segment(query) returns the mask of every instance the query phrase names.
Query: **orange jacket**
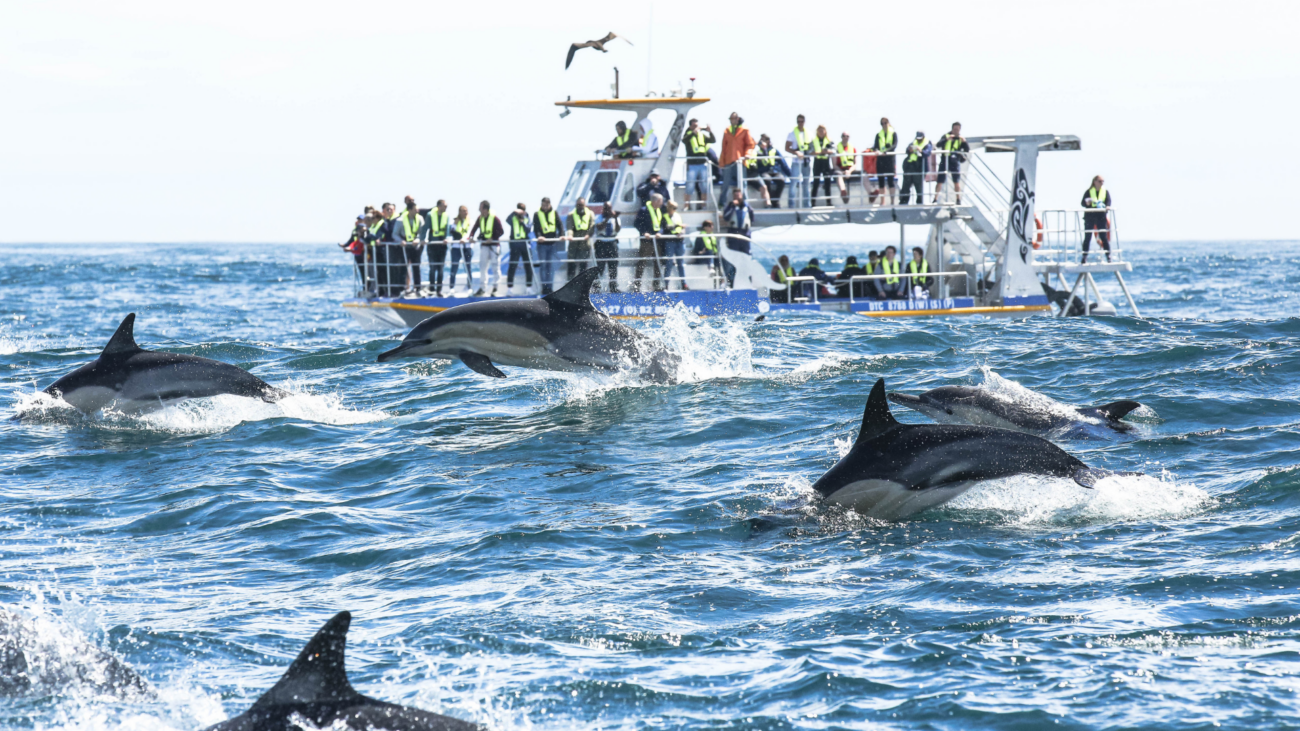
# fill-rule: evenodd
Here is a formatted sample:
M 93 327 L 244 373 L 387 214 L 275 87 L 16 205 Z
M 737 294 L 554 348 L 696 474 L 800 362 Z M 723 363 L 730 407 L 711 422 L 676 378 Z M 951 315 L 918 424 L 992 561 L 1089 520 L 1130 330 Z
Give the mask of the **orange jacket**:
M 749 155 L 756 146 L 755 142 L 748 129 L 741 125 L 734 133 L 729 125 L 722 137 L 722 150 L 719 160 L 720 166 L 725 167 L 734 163 L 738 160 Z

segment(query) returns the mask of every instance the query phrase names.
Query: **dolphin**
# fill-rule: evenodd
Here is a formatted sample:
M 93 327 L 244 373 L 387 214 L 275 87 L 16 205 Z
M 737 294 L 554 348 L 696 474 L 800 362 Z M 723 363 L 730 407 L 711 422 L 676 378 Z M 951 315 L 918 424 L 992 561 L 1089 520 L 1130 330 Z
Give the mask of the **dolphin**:
M 135 313 L 126 316 L 97 359 L 60 378 L 43 391 L 48 394 L 62 399 L 84 413 L 90 414 L 110 405 L 126 413 L 138 413 L 154 410 L 177 400 L 227 394 L 256 398 L 272 403 L 288 395 L 242 369 L 227 363 L 190 355 L 144 350 L 136 344 L 133 334 Z
M 1057 290 L 1045 283 L 1041 283 L 1042 288 L 1049 301 L 1064 310 L 1069 302 L 1068 309 L 1065 316 L 1070 317 L 1083 316 L 1088 313 L 1100 316 L 1115 316 L 1118 312 L 1114 305 L 1105 301 L 1094 303 L 1088 311 L 1084 303 L 1077 295 L 1071 296 L 1070 292 L 1062 290 Z
M 210 727 L 205 731 L 283 731 L 305 728 L 405 731 L 475 731 L 484 727 L 447 716 L 368 698 L 356 692 L 347 678 L 344 653 L 351 614 L 344 610 L 328 621 L 307 644 L 277 683 L 242 714 Z
M 0 696 L 13 697 L 80 691 L 111 695 L 123 699 L 154 699 L 156 693 L 145 679 L 116 657 L 88 641 L 78 633 L 55 625 L 44 625 L 41 621 L 7 609 L 0 609 Z
M 945 386 L 914 396 L 890 392 L 887 397 L 890 401 L 917 411 L 941 423 L 982 425 L 1041 434 L 1046 434 L 1068 427 L 1086 424 L 1085 418 L 1096 419 L 1114 431 L 1127 432 L 1134 427 L 1119 420 L 1142 405 L 1138 401 L 1126 400 L 1090 407 L 1074 407 L 1064 406 L 1058 410 L 1040 407 L 1000 396 L 986 389 L 961 386 Z
M 896 421 L 889 410 L 883 378 L 876 383 L 867 401 L 860 431 L 851 451 L 813 484 L 813 488 L 828 501 L 849 507 L 866 516 L 892 522 L 953 499 L 978 482 L 1021 474 L 1031 474 L 1071 478 L 1079 485 L 1091 489 L 1101 478 L 1118 473 L 1092 468 L 1042 438 L 1017 431 L 981 426 L 959 425 L 904 425 Z
M 611 319 L 593 306 L 588 293 L 599 272 L 593 267 L 582 272 L 562 288 L 539 299 L 510 299 L 474 302 L 450 308 L 418 323 L 396 348 L 379 354 L 379 363 L 412 356 L 457 359 L 479 374 L 500 378 L 507 376 L 495 366 L 500 365 L 557 371 L 612 371 L 632 367 L 651 380 L 667 383 L 675 379 L 679 357 L 638 332 Z

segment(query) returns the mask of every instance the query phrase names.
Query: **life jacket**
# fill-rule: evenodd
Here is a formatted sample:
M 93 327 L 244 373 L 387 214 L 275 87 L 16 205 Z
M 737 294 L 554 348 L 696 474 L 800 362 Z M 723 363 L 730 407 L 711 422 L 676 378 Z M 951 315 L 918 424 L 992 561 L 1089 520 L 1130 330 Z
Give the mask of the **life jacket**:
M 959 137 L 955 137 L 948 133 L 942 141 L 942 149 L 946 152 L 950 152 L 959 151 L 962 144 L 962 139 Z
M 550 212 L 539 210 L 537 214 L 537 218 L 539 230 L 537 233 L 542 236 L 549 237 L 556 233 L 557 227 L 557 213 L 553 208 Z
M 879 151 L 885 151 L 890 147 L 894 145 L 895 137 L 895 133 L 892 127 L 888 127 L 879 131 L 876 136 L 876 149 Z
M 703 156 L 707 154 L 708 150 L 708 145 L 704 133 L 698 130 L 694 132 L 687 131 L 687 141 L 691 154 L 695 156 Z
M 807 151 L 810 145 L 809 141 L 805 138 L 805 131 L 797 127 L 791 132 L 795 135 L 796 143 L 796 149 L 801 152 Z
M 756 147 L 755 157 L 745 161 L 746 167 L 752 168 L 757 166 L 763 170 L 770 170 L 776 165 L 776 153 L 775 148 L 769 146 L 766 153 L 761 152 Z
M 717 255 L 718 251 L 718 246 L 716 236 L 709 234 L 701 233 L 701 238 L 706 252 Z
M 788 283 L 789 278 L 796 276 L 795 270 L 791 267 L 783 268 L 782 269 L 779 264 L 776 267 L 778 279 L 776 281 L 780 283 Z
M 570 220 L 570 225 L 575 234 L 585 235 L 591 231 L 594 221 L 594 214 L 590 208 L 585 208 L 581 213 L 575 209 L 571 215 Z
M 880 263 L 882 267 L 882 274 L 891 275 L 884 280 L 887 284 L 897 284 L 900 280 L 898 276 L 900 269 L 900 262 L 895 259 L 892 263 L 887 259 L 882 259 Z
M 849 168 L 853 167 L 856 154 L 856 148 L 851 145 L 846 148 L 842 143 L 836 142 L 836 150 L 839 155 L 840 166 L 844 168 Z
M 662 209 L 656 209 L 651 202 L 646 202 L 646 208 L 649 214 L 653 230 L 657 232 L 662 229 L 662 218 L 663 216 Z
M 814 135 L 810 144 L 814 152 L 817 159 L 825 160 L 828 156 L 822 152 L 830 149 L 832 144 L 828 136 L 823 143 L 823 138 Z
M 1088 196 L 1090 204 L 1090 208 L 1097 209 L 1102 209 L 1106 207 L 1106 202 L 1107 193 L 1104 186 L 1100 189 L 1091 186 L 1088 190 Z
M 510 216 L 512 232 L 512 239 L 516 241 L 522 241 L 527 239 L 527 228 L 524 218 L 517 214 Z
M 919 267 L 914 259 L 908 262 L 907 270 L 909 274 L 915 275 L 918 274 L 927 274 L 929 271 L 928 260 L 923 259 Z
M 683 234 L 685 228 L 679 213 L 673 213 L 668 216 L 668 234 L 675 236 L 679 236 Z
M 921 156 L 924 149 L 928 143 L 928 139 L 922 138 L 921 140 L 912 142 L 913 151 L 908 154 L 905 161 L 911 163 L 917 161 Z
M 495 218 L 491 210 L 485 215 L 481 215 L 478 220 L 479 234 L 480 241 L 487 242 L 494 238 Z
M 453 228 L 459 237 L 459 240 L 463 242 L 468 236 L 471 229 L 470 219 L 467 216 L 464 220 L 460 219 L 454 220 L 452 224 Z
M 412 220 L 410 214 L 410 210 L 402 212 L 400 218 L 403 228 L 404 240 L 411 243 L 417 239 L 423 222 L 422 218 L 417 212 Z
M 430 240 L 441 240 L 446 239 L 449 216 L 445 211 L 441 212 L 435 209 L 429 213 L 430 231 Z
M 369 227 L 368 231 L 373 245 L 373 241 L 378 239 L 380 229 L 383 225 L 384 221 L 382 218 L 376 221 Z

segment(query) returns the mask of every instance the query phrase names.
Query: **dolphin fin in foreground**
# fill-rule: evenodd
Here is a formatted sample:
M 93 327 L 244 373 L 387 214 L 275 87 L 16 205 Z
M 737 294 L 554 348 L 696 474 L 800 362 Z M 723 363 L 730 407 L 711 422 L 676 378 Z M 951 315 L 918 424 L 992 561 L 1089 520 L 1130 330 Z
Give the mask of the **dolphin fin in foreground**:
M 101 358 L 125 357 L 144 350 L 137 345 L 134 339 L 133 332 L 135 313 L 129 313 L 120 324 L 118 328 L 105 346 L 101 354 Z
M 600 273 L 598 269 L 593 267 L 583 271 L 558 290 L 541 298 L 552 305 L 573 306 L 585 310 L 597 311 L 590 299 L 590 290 Z
M 469 351 L 460 351 L 459 357 L 463 364 L 472 370 L 482 375 L 498 378 L 503 378 L 507 377 L 505 373 L 496 368 L 488 357 L 480 354 Z
M 1079 410 L 1086 412 L 1095 412 L 1108 420 L 1117 421 L 1136 409 L 1141 407 L 1141 403 L 1130 400 L 1123 400 L 1093 407 L 1086 407 Z
M 901 424 L 893 417 L 889 407 L 883 379 L 878 379 L 867 400 L 860 430 L 855 443 L 868 439 L 874 438 Z
M 344 610 L 330 619 L 307 644 L 277 683 L 242 714 L 211 727 L 206 731 L 267 731 L 301 727 L 304 720 L 319 728 L 384 729 L 391 731 L 474 731 L 483 727 L 459 719 L 375 700 L 357 693 L 350 684 L 345 669 L 346 636 L 352 615 Z

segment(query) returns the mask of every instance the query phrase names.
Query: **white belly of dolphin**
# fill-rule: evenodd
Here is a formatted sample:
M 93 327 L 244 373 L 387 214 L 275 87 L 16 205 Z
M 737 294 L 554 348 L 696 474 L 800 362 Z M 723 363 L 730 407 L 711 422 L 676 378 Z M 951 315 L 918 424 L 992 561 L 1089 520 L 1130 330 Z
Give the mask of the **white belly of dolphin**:
M 439 355 L 455 359 L 462 350 L 486 356 L 494 363 L 500 365 L 558 371 L 571 371 L 616 368 L 616 364 L 606 354 L 584 351 L 564 353 L 568 358 L 558 355 L 556 344 L 532 329 L 514 325 L 495 323 L 457 323 L 438 329 L 434 334 Z
M 893 481 L 872 479 L 853 482 L 841 488 L 827 498 L 831 502 L 850 508 L 867 517 L 887 521 L 896 521 L 927 509 L 950 501 L 971 487 L 975 482 L 959 482 L 944 486 L 913 490 Z

